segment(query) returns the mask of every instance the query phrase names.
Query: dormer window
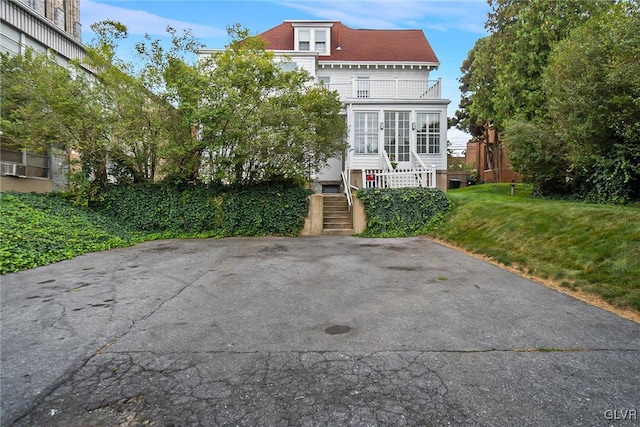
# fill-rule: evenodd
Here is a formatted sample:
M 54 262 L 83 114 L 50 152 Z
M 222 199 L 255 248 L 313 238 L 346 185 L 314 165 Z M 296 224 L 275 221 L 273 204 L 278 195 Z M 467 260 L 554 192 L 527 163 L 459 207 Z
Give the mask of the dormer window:
M 298 33 L 298 50 L 303 51 L 309 51 L 311 42 L 310 35 L 311 31 L 309 30 L 304 30 L 300 29 Z
M 316 52 L 321 55 L 329 55 L 330 38 L 330 34 L 332 23 L 326 23 L 320 22 L 316 23 L 306 22 L 296 22 L 292 23 L 295 29 L 294 41 L 295 49 L 298 51 L 303 51 Z
M 324 30 L 316 30 L 314 31 L 315 35 L 315 48 L 314 50 L 320 53 L 325 53 L 326 51 L 326 45 L 327 31 L 323 29 Z

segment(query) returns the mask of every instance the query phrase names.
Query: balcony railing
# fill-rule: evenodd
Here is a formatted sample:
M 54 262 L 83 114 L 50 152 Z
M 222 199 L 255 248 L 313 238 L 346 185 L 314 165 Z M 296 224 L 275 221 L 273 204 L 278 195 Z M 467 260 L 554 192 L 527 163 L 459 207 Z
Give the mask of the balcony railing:
M 337 91 L 341 99 L 345 100 L 354 98 L 359 99 L 417 99 L 436 100 L 441 99 L 441 79 L 424 81 L 416 80 L 406 80 L 394 79 L 386 80 L 360 79 L 354 78 L 351 82 L 320 84 L 318 85 L 333 91 Z

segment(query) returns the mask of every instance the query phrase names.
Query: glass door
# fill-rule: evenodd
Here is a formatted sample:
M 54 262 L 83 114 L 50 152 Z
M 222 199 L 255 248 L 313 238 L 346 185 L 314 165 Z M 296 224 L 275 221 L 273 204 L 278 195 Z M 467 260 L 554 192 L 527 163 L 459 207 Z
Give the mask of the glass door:
M 385 112 L 384 141 L 384 147 L 392 162 L 392 166 L 396 163 L 396 168 L 410 168 L 410 112 Z

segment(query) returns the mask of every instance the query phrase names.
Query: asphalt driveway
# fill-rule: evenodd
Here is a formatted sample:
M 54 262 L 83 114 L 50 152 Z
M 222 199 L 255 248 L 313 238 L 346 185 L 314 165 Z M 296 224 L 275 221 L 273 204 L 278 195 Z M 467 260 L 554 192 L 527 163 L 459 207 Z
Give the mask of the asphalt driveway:
M 491 425 L 570 426 L 637 425 L 640 408 L 640 325 L 547 288 L 482 261 L 422 238 L 400 239 L 364 239 L 348 237 L 267 238 L 151 241 L 134 247 L 93 254 L 1 277 L 1 424 L 25 426 L 316 425 Z

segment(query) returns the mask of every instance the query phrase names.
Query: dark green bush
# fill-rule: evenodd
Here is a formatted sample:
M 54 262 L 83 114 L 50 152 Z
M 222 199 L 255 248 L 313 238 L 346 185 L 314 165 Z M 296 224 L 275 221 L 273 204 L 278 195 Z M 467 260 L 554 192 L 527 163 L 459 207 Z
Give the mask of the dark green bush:
M 102 190 L 90 205 L 92 209 L 110 216 L 134 230 L 149 232 L 158 232 L 171 231 L 181 233 L 195 233 L 221 231 L 222 217 L 220 196 L 222 192 L 222 187 L 214 186 L 209 187 L 200 185 L 191 187 L 159 183 L 149 183 L 136 185 L 111 185 Z
M 271 234 L 296 235 L 302 229 L 308 209 L 308 191 L 294 183 L 281 182 L 251 186 L 235 186 L 231 187 L 198 185 L 194 186 L 185 186 L 162 183 L 120 186 L 110 186 L 103 190 L 92 204 L 91 208 L 111 216 L 135 230 L 149 232 L 200 233 L 214 234 L 218 236 L 250 236 Z
M 250 236 L 270 234 L 289 235 L 298 235 L 304 225 L 304 220 L 308 212 L 308 199 L 309 191 L 298 185 L 283 183 L 238 187 L 233 188 L 224 194 L 223 216 L 224 230 L 225 235 L 235 235 Z
M 362 200 L 368 220 L 367 229 L 363 235 L 369 237 L 401 237 L 422 234 L 432 229 L 443 220 L 450 207 L 450 203 L 445 193 L 441 190 L 428 188 L 404 188 L 400 189 L 361 189 L 356 192 L 356 196 Z

